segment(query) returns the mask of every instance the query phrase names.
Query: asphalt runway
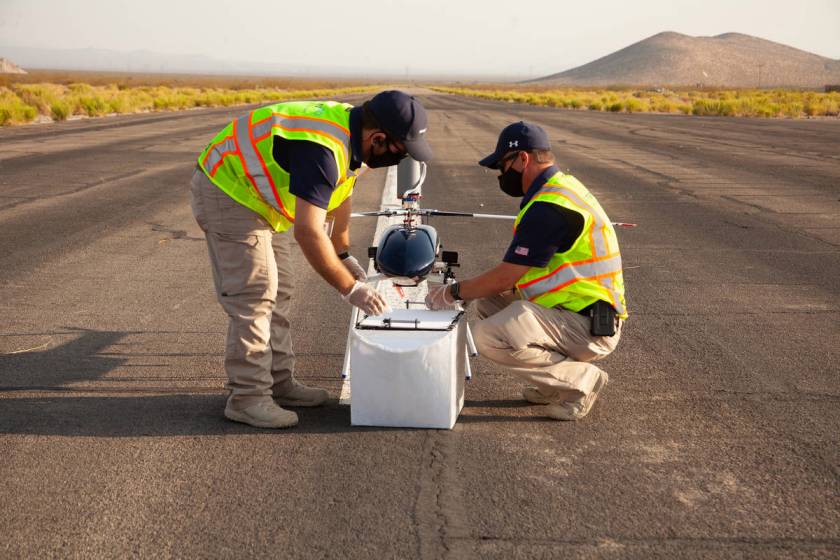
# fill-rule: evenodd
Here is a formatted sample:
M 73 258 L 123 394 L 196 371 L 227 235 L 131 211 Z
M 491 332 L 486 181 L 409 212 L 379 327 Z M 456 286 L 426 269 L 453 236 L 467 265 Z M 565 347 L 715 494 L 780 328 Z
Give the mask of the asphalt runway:
M 500 128 L 519 118 L 538 122 L 549 131 L 560 165 L 594 191 L 612 220 L 639 223 L 639 228 L 619 230 L 631 316 L 617 351 L 602 364 L 612 379 L 590 415 L 578 424 L 550 421 L 520 398 L 520 385 L 502 368 L 478 358 L 459 422 L 452 431 L 352 427 L 349 408 L 337 403 L 350 308 L 295 254 L 298 290 L 293 309 L 299 378 L 329 389 L 334 398 L 325 408 L 300 410 L 300 427 L 286 431 L 259 430 L 225 421 L 222 358 L 226 320 L 213 295 L 204 240 L 190 213 L 188 184 L 197 153 L 227 121 L 246 107 L 117 117 L 0 130 L 0 533 L 0 557 L 557 558 L 840 558 L 840 191 L 840 120 L 760 120 L 574 112 L 424 93 L 430 115 L 429 138 L 436 153 L 424 190 L 424 207 L 510 214 L 518 207 L 475 162 L 493 148 Z M 510 223 L 457 218 L 434 221 L 447 249 L 460 251 L 464 278 L 497 264 L 510 240 Z M 357 187 L 355 210 L 376 208 L 386 173 L 374 170 Z M 362 258 L 373 237 L 374 220 L 360 220 L 352 226 L 353 252 Z

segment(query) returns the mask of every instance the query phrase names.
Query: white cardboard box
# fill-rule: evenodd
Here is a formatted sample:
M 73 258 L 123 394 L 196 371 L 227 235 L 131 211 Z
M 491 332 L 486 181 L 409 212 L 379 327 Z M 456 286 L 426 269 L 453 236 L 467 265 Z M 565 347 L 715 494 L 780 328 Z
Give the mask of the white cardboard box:
M 452 429 L 464 404 L 464 383 L 466 366 L 466 319 L 461 311 L 431 311 L 424 309 L 398 309 L 381 317 L 367 318 L 350 332 L 351 420 L 352 425 Z

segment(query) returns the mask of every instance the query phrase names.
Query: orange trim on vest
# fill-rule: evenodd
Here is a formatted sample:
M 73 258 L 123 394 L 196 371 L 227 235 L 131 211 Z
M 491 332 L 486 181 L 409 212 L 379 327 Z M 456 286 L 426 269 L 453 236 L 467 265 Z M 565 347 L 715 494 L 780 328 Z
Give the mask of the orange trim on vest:
M 585 209 L 591 214 L 593 220 L 587 235 L 589 244 L 590 251 L 593 255 L 597 253 L 594 240 L 594 233 L 596 217 L 597 215 L 603 222 L 603 217 L 599 216 L 598 215 L 595 210 L 586 200 L 573 190 L 563 185 L 559 184 L 546 183 L 544 186 L 570 191 L 576 194 L 580 199 L 580 201 Z M 560 193 L 555 193 L 556 195 L 565 199 L 575 206 L 580 206 L 573 199 Z M 539 191 L 534 198 L 537 199 L 540 195 Z
M 621 272 L 619 271 L 610 272 L 590 277 L 584 277 L 572 279 L 539 295 L 529 298 L 529 301 L 532 301 L 547 294 L 558 291 L 572 284 L 585 280 L 589 280 L 596 281 L 605 278 L 617 276 Z M 612 294 L 608 289 L 608 294 L 610 298 L 612 300 Z M 616 302 L 611 300 L 611 304 L 615 304 Z
M 341 145 L 345 159 L 349 159 L 349 155 L 344 144 L 341 140 L 334 136 L 319 130 L 315 130 L 306 128 L 284 126 L 280 124 L 272 124 L 272 130 L 275 128 L 281 128 L 288 131 L 295 132 L 305 132 L 325 137 Z M 261 141 L 269 137 L 273 133 L 269 132 L 262 136 L 255 139 L 255 143 Z
M 545 275 L 531 280 L 524 284 L 517 284 L 517 288 L 521 289 L 542 281 L 556 274 L 562 270 L 571 266 L 583 265 L 611 259 L 621 255 L 618 253 L 613 253 L 603 257 L 595 257 L 579 261 L 565 263 L 559 267 Z M 600 277 L 598 276 L 590 278 L 579 278 L 561 285 L 561 287 L 582 279 L 592 279 Z M 555 291 L 560 288 L 556 287 L 536 297 Z M 601 276 L 606 276 L 618 274 L 618 272 L 612 272 L 612 273 L 600 275 Z
M 253 128 L 255 125 L 249 117 L 248 134 L 248 138 L 250 139 L 252 147 L 257 156 L 266 178 L 271 188 L 280 211 L 289 221 L 294 222 L 294 218 L 289 214 L 284 205 L 277 190 L 276 186 L 268 170 L 262 155 L 256 145 L 258 140 L 255 139 L 253 135 Z
M 239 158 L 246 176 L 249 180 L 258 196 L 264 203 L 268 204 L 260 192 L 255 180 L 250 173 L 236 136 L 237 124 L 237 120 L 233 120 L 233 139 L 236 146 L 236 154 Z
M 232 136 L 226 136 L 219 141 L 211 145 L 207 149 L 206 154 L 204 159 L 202 162 L 202 167 L 206 167 L 207 160 L 210 156 L 215 148 L 219 145 L 224 143 L 232 139 L 235 141 L 235 138 Z M 223 160 L 224 155 L 236 153 L 234 152 L 224 152 L 222 158 Z
M 213 177 L 217 171 L 220 166 L 224 163 L 224 158 L 230 155 L 237 155 L 240 153 L 236 151 L 226 151 L 228 152 L 223 152 L 219 154 L 220 158 L 219 160 L 213 167 L 209 172 L 210 176 Z M 206 157 L 203 166 L 206 170 Z
M 273 112 L 272 115 L 254 123 L 255 126 L 263 123 L 271 119 L 275 116 L 279 116 L 288 119 L 293 119 L 310 120 L 323 122 L 336 127 L 348 135 L 350 135 L 350 131 L 339 124 L 327 119 L 305 116 L 294 116 L 276 112 Z

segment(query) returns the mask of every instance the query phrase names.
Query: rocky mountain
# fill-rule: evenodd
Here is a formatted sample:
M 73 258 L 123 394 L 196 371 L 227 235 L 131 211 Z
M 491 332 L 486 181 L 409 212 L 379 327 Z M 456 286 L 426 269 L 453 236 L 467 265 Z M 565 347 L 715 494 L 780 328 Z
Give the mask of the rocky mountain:
M 738 33 L 727 33 L 711 37 L 694 37 L 673 32 L 663 32 L 584 65 L 529 82 L 547 85 L 573 85 L 602 86 L 611 85 L 664 86 L 767 87 L 788 87 L 821 88 L 826 84 L 840 84 L 840 60 L 835 60 L 760 38 Z
M 0 58 L 0 74 L 26 74 L 27 72 L 12 62 L 4 58 Z

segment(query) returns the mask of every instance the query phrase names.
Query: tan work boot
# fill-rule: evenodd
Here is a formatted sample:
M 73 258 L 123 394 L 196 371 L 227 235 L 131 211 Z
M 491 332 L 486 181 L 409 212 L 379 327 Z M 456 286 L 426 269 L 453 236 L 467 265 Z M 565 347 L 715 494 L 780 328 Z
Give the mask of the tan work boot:
M 526 386 L 522 391 L 522 395 L 525 400 L 531 403 L 536 404 L 549 404 L 550 400 L 540 393 L 536 387 L 532 386 Z
M 282 394 L 275 394 L 274 399 L 276 403 L 282 406 L 307 407 L 314 407 L 323 404 L 329 397 L 329 393 L 325 389 L 309 387 L 293 379 L 291 382 L 291 389 L 285 389 Z
M 268 399 L 257 403 L 240 411 L 233 409 L 229 399 L 224 412 L 225 417 L 230 420 L 243 423 L 262 428 L 286 428 L 294 426 L 298 424 L 298 417 L 296 413 L 292 411 L 286 410 L 278 406 L 272 401 Z
M 570 421 L 580 420 L 588 414 L 598 397 L 600 392 L 607 384 L 609 379 L 607 373 L 602 371 L 591 392 L 587 395 L 578 400 L 562 402 L 547 405 L 544 409 L 545 414 L 549 417 L 557 420 Z

